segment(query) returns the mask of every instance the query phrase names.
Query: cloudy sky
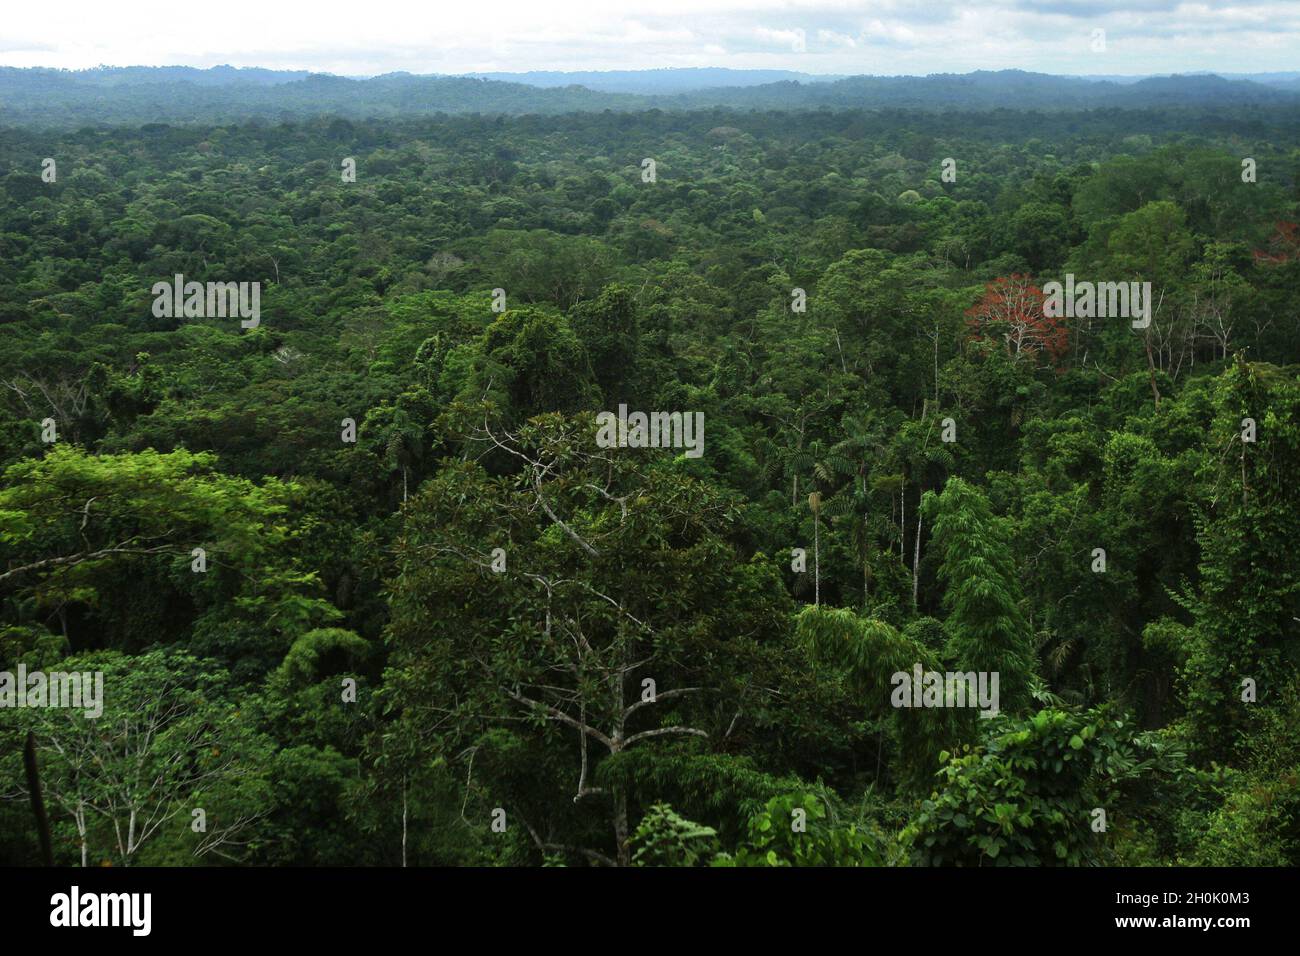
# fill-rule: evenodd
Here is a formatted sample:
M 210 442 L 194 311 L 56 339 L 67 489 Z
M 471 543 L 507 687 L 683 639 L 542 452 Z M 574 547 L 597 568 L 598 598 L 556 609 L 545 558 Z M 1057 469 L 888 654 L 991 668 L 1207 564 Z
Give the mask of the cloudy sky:
M 417 73 L 629 69 L 695 66 L 790 69 L 813 73 L 917 74 L 1010 68 L 1073 74 L 1144 74 L 1196 71 L 1245 72 L 1300 70 L 1300 0 L 967 0 L 650 0 L 472 0 L 463 3 L 444 0 L 227 0 L 204 4 L 159 0 L 62 0 L 52 5 L 9 0 L 0 26 L 0 65 L 81 68 L 103 65 L 261 66 L 363 76 L 401 70 Z M 1096 30 L 1105 30 L 1105 50 L 1095 50 Z

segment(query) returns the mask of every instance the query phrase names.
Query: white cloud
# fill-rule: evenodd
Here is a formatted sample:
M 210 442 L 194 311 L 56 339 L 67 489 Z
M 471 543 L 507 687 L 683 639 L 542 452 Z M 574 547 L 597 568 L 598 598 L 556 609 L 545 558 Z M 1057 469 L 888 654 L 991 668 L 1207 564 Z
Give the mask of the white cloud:
M 817 33 L 817 37 L 820 42 L 836 46 L 852 48 L 857 47 L 857 41 L 851 36 L 830 30 L 820 29 Z
M 61 0 L 56 8 L 14 2 L 7 5 L 0 43 L 0 65 L 84 68 L 101 64 L 266 66 L 365 75 L 401 70 L 419 73 L 549 69 L 628 69 L 670 66 L 714 66 L 782 68 L 816 72 L 919 73 L 1014 67 L 1060 73 L 1153 73 L 1198 70 L 1237 72 L 1296 69 L 1300 59 L 1300 4 L 1286 0 L 939 0 L 549 0 L 481 0 L 459 4 L 432 4 L 425 0 L 323 0 L 287 4 L 253 0 L 226 0 L 217 8 L 164 0 Z M 1092 55 L 1086 41 L 1094 27 L 1107 30 L 1108 52 Z

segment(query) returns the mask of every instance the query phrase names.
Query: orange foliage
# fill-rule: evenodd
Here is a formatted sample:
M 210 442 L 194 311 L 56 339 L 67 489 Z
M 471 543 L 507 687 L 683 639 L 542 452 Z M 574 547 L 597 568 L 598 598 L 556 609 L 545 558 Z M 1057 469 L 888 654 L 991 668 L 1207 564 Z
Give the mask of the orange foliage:
M 1257 263 L 1276 264 L 1294 260 L 1300 260 L 1300 225 L 1295 222 L 1279 221 L 1276 225 L 1276 233 L 1270 238 L 1268 251 L 1256 250 L 1252 253 Z
M 1015 359 L 1044 357 L 1055 366 L 1068 348 L 1068 331 L 1062 318 L 1045 315 L 1044 306 L 1047 296 L 1027 275 L 1013 274 L 987 283 L 983 298 L 966 312 L 973 339 L 989 338 L 1002 341 L 1009 356 Z

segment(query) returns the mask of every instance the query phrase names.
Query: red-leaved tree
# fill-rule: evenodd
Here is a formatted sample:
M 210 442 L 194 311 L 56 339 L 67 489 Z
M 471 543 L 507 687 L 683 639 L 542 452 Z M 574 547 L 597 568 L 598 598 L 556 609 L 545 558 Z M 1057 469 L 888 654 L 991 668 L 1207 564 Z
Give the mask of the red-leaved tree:
M 981 299 L 966 313 L 973 338 L 1001 341 L 1010 357 L 1016 360 L 1026 359 L 1036 361 L 1043 358 L 1055 366 L 1068 348 L 1068 332 L 1063 318 L 1047 316 L 1044 310 L 1046 295 L 1027 275 L 1013 274 L 989 282 Z
M 1278 264 L 1293 260 L 1300 259 L 1300 225 L 1295 222 L 1279 221 L 1276 225 L 1276 231 L 1269 241 L 1269 250 L 1255 250 L 1253 254 L 1255 260 L 1262 264 Z

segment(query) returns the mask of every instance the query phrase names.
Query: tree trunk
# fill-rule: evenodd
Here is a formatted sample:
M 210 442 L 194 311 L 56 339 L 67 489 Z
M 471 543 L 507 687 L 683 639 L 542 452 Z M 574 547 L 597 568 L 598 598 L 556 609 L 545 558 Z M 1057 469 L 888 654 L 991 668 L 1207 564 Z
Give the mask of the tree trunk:
M 614 792 L 614 827 L 616 842 L 617 863 L 621 867 L 630 866 L 630 849 L 628 842 L 627 798 L 625 790 L 620 787 Z
M 74 818 L 78 832 L 81 855 L 81 867 L 85 869 L 88 865 L 88 852 L 87 829 L 85 819 L 85 814 L 84 805 L 79 801 Z
M 912 575 L 912 600 L 913 610 L 917 610 L 918 600 L 919 572 L 919 563 L 922 523 L 922 512 L 918 506 L 917 519 L 917 528 L 915 536 Z
M 1154 399 L 1155 405 L 1158 409 L 1161 401 L 1161 395 L 1157 383 L 1155 374 L 1156 368 L 1155 360 L 1151 348 L 1150 331 L 1148 328 L 1144 337 L 1145 341 L 1145 349 L 1148 361 L 1149 373 L 1149 383 Z
M 820 585 L 819 564 L 819 522 L 816 511 L 814 511 L 814 565 L 815 587 L 815 606 L 819 606 Z
M 54 866 L 50 829 L 41 791 L 36 753 L 34 732 L 28 731 L 25 742 L 24 753 L 25 772 L 41 850 L 42 861 L 46 867 Z
M 905 481 L 903 485 L 900 489 L 900 560 L 905 561 L 906 516 L 905 507 Z
M 939 329 L 936 324 L 935 333 L 933 338 L 934 348 L 934 370 L 935 396 L 936 410 L 939 406 L 939 372 L 938 355 Z
M 864 613 L 869 607 L 870 561 L 869 563 L 870 549 L 869 526 L 868 517 L 864 512 L 863 521 L 863 548 L 862 559 L 863 581 L 863 607 Z

